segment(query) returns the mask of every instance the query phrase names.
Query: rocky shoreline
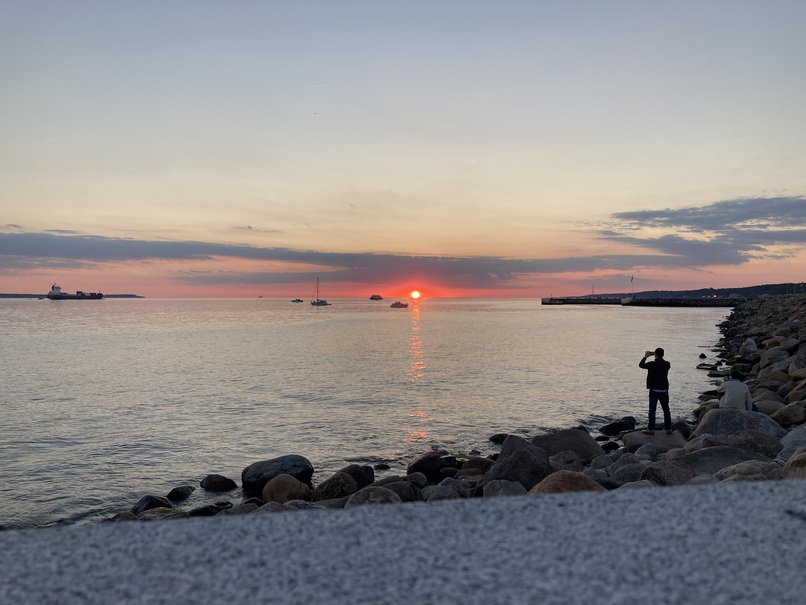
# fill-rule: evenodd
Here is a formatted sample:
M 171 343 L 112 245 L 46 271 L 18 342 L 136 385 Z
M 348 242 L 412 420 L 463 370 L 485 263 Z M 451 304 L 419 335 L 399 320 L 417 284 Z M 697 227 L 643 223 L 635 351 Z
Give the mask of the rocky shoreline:
M 584 427 L 570 428 L 528 439 L 514 435 L 497 435 L 490 438 L 502 443 L 500 453 L 487 457 L 457 456 L 443 450 L 426 452 L 408 465 L 407 474 L 376 480 L 373 466 L 351 464 L 314 486 L 312 482 L 314 467 L 304 456 L 293 454 L 251 464 L 242 471 L 240 488 L 234 479 L 209 474 L 198 487 L 223 498 L 215 503 L 188 510 L 182 505 L 197 488 L 191 485 L 179 486 L 165 496 L 147 495 L 129 510 L 111 517 L 108 521 L 142 521 L 203 516 L 269 513 L 310 509 L 339 509 L 372 504 L 433 501 L 447 499 L 613 490 L 721 482 L 806 479 L 806 294 L 760 298 L 739 303 L 721 326 L 720 361 L 713 366 L 714 377 L 735 369 L 745 376 L 753 398 L 754 412 L 720 408 L 715 390 L 704 393 L 690 420 L 675 421 L 672 434 L 643 435 L 631 416 L 599 428 L 594 436 Z M 737 358 L 742 335 L 752 336 L 759 350 L 746 361 Z

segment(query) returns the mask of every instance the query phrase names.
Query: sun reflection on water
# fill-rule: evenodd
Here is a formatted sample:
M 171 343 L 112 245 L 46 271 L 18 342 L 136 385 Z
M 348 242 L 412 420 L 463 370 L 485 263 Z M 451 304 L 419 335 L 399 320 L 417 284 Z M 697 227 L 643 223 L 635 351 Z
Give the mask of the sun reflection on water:
M 426 367 L 423 353 L 421 336 L 420 335 L 419 310 L 418 301 L 414 298 L 411 319 L 411 332 L 409 340 L 410 361 L 409 378 L 410 382 L 415 382 L 423 377 L 425 368 Z

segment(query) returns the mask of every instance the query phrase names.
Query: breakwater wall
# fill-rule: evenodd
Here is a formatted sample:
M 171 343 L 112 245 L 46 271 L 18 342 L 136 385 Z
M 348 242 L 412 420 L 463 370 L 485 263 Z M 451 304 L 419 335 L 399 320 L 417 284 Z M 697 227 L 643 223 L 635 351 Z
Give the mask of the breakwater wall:
M 643 298 L 627 297 L 623 298 L 615 297 L 550 297 L 541 299 L 541 305 L 609 305 L 655 307 L 724 307 L 728 308 L 733 307 L 745 301 L 745 299 L 731 298 Z

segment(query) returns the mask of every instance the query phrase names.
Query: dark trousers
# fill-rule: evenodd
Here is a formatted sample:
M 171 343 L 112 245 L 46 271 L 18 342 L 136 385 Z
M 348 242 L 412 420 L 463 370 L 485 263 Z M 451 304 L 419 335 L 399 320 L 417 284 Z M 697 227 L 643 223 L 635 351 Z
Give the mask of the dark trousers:
M 655 424 L 655 418 L 657 405 L 659 402 L 663 410 L 664 422 L 664 430 L 671 430 L 671 417 L 669 405 L 669 392 L 659 392 L 649 388 L 649 407 L 648 430 L 654 430 Z

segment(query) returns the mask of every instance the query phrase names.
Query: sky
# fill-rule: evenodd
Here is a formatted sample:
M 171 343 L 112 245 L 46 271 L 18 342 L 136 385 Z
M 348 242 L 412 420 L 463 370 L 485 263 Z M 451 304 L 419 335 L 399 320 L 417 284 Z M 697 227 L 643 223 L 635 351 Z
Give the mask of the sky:
M 501 0 L 151 1 L 3 0 L 0 4 L 0 293 L 44 293 L 56 282 L 66 291 L 85 290 L 159 297 L 310 297 L 318 277 L 323 297 L 400 297 L 417 288 L 426 297 L 539 297 L 665 289 L 725 288 L 806 280 L 806 2 L 778 0 L 577 1 Z

